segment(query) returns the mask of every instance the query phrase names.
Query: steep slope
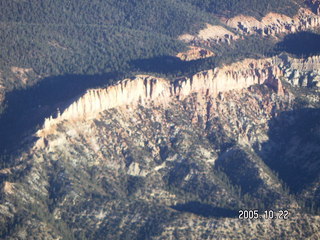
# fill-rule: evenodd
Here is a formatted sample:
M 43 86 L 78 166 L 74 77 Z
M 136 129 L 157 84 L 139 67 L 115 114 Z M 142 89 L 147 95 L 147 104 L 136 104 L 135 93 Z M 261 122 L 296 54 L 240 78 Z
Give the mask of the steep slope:
M 0 115 L 5 92 L 18 88 L 27 88 L 41 80 L 43 85 L 13 94 L 8 108 L 0 120 L 0 239 L 245 239 L 320 239 L 320 176 L 319 172 L 320 140 L 320 59 L 317 45 L 320 22 L 318 0 L 165 0 L 103 1 L 65 0 L 40 2 L 35 0 L 13 1 L 0 0 Z M 239 216 L 240 210 L 259 210 L 259 216 L 243 220 Z M 280 51 L 293 53 L 304 58 L 285 54 Z M 89 77 L 82 74 L 102 74 Z M 271 208 L 276 218 L 271 219 Z
M 254 238 L 263 239 L 286 238 L 295 239 L 319 237 L 320 219 L 306 212 L 300 200 L 315 200 L 315 194 L 296 191 L 278 166 L 273 164 L 272 157 L 273 150 L 280 151 L 278 161 L 289 167 L 292 154 L 290 146 L 294 147 L 293 154 L 299 149 L 294 141 L 287 149 L 277 148 L 277 144 L 289 141 L 292 137 L 277 139 L 279 131 L 285 131 L 282 115 L 290 114 L 290 118 L 284 117 L 284 121 L 289 120 L 292 124 L 289 128 L 297 131 L 295 123 L 301 121 L 299 100 L 303 97 L 310 111 L 316 112 L 319 107 L 319 95 L 313 83 L 314 77 L 307 80 L 313 88 L 305 93 L 300 87 L 292 88 L 291 80 L 292 68 L 299 69 L 299 76 L 303 77 L 318 73 L 319 58 L 295 59 L 283 55 L 276 58 L 256 60 L 251 59 L 197 74 L 189 78 L 177 79 L 171 83 L 167 80 L 148 76 L 140 76 L 122 81 L 109 88 L 90 90 L 57 117 L 49 119 L 37 134 L 40 138 L 30 150 L 21 155 L 10 168 L 1 170 L 3 196 L 1 200 L 2 237 L 12 239 L 20 237 L 43 236 L 47 239 L 62 237 L 66 239 L 179 239 L 243 239 Z M 289 219 L 258 219 L 244 220 L 238 219 L 238 209 L 260 209 L 289 210 Z M 297 177 L 318 173 L 319 165 L 307 168 L 313 160 L 304 163 L 297 157 L 302 173 L 296 172 Z M 319 153 L 319 145 L 316 140 L 302 138 L 307 152 Z M 307 186 L 318 186 L 317 178 L 310 178 Z M 302 198 L 297 198 L 286 189 L 286 185 Z M 313 124 L 305 126 L 308 131 L 314 128 Z M 294 137 L 301 138 L 302 134 L 298 133 Z
M 294 86 L 301 86 L 306 87 L 319 86 L 319 74 L 320 56 L 315 56 L 304 59 L 296 59 L 283 55 L 276 57 L 258 60 L 250 59 L 222 67 L 197 73 L 189 78 L 178 78 L 170 83 L 165 79 L 152 77 L 141 75 L 132 79 L 126 79 L 115 85 L 104 89 L 89 90 L 86 94 L 64 111 L 60 117 L 60 112 L 57 119 L 46 119 L 44 128 L 41 132 L 45 135 L 45 131 L 49 131 L 52 126 L 64 120 L 88 118 L 94 118 L 99 112 L 116 107 L 135 104 L 152 102 L 157 105 L 167 103 L 176 98 L 182 101 L 187 96 L 195 92 L 208 96 L 216 97 L 219 93 L 237 89 L 245 88 L 255 84 L 267 84 L 277 91 L 278 95 L 283 95 L 283 90 L 280 78 L 285 77 Z
M 65 119 L 78 119 L 84 117 L 94 118 L 96 114 L 104 110 L 116 107 L 121 106 L 153 101 L 162 104 L 173 98 L 177 98 L 182 100 L 187 96 L 194 92 L 201 93 L 207 95 L 217 96 L 219 92 L 223 92 L 235 89 L 245 88 L 252 85 L 267 83 L 273 85 L 279 93 L 283 91 L 279 79 L 280 69 L 272 63 L 273 59 L 267 59 L 259 60 L 247 59 L 240 63 L 236 63 L 231 65 L 198 73 L 190 78 L 180 78 L 174 81 L 170 84 L 168 80 L 158 78 L 154 78 L 146 76 L 139 76 L 134 79 L 126 79 L 115 85 L 105 89 L 89 90 L 86 95 L 81 98 L 67 109 L 56 119 L 49 119 L 45 121 L 44 131 L 54 125 L 57 120 L 59 122 Z

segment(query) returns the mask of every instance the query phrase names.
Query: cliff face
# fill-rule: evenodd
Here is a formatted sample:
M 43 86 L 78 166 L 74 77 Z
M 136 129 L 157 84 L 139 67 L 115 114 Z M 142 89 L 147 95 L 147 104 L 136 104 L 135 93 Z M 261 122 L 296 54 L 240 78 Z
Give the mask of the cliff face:
M 311 10 L 302 8 L 299 11 L 297 15 L 292 18 L 282 14 L 270 13 L 263 17 L 261 21 L 249 16 L 240 15 L 230 19 L 226 21 L 226 24 L 241 34 L 247 35 L 254 34 L 258 34 L 262 36 L 273 35 L 284 33 L 295 33 L 295 32 L 320 27 L 320 17 L 318 14 L 312 12 Z
M 29 156 L 24 158 L 31 161 L 28 174 L 20 174 L 20 180 L 12 183 L 12 190 L 25 206 L 33 200 L 35 207 L 38 211 L 45 212 L 36 197 L 53 200 L 50 209 L 55 219 L 63 219 L 74 233 L 76 239 L 80 239 L 80 233 L 94 233 L 93 239 L 143 239 L 139 234 L 149 227 L 148 222 L 161 228 L 154 230 L 154 236 L 146 239 L 169 239 L 178 231 L 180 239 L 202 239 L 204 232 L 208 233 L 206 239 L 249 239 L 253 236 L 259 239 L 279 239 L 283 237 L 287 239 L 306 239 L 312 235 L 319 238 L 320 221 L 319 217 L 300 212 L 299 206 L 294 197 L 282 190 L 282 183 L 269 168 L 269 161 L 275 159 L 273 155 L 259 155 L 263 150 L 277 153 L 287 146 L 288 153 L 276 159 L 280 162 L 288 162 L 283 168 L 286 172 L 300 166 L 297 181 L 302 182 L 302 177 L 314 172 L 319 173 L 319 166 L 314 164 L 319 153 L 317 139 L 297 141 L 300 137 L 299 131 L 305 132 L 301 125 L 293 130 L 289 125 L 296 122 L 294 115 L 283 115 L 284 124 L 273 126 L 269 124 L 272 119 L 277 123 L 277 115 L 281 118 L 281 113 L 290 113 L 295 103 L 288 87 L 282 97 L 265 85 L 258 85 L 248 88 L 220 93 L 215 98 L 214 87 L 196 85 L 196 78 L 200 83 L 212 84 L 214 76 L 220 76 L 217 70 L 200 73 L 189 79 L 178 79 L 172 84 L 158 80 L 156 84 L 164 85 L 172 89 L 172 96 L 163 101 L 167 106 L 156 105 L 163 97 L 148 90 L 153 78 L 144 75 L 128 81 L 127 86 L 138 87 L 140 83 L 143 90 L 131 96 L 141 97 L 141 104 L 136 108 L 119 106 L 102 112 L 98 117 L 91 120 L 69 121 L 61 122 L 55 133 L 46 136 L 46 148 L 34 148 Z M 276 232 L 273 219 L 249 219 L 245 222 L 239 219 L 236 212 L 232 218 L 217 214 L 207 206 L 233 206 L 237 209 L 256 209 L 255 202 L 269 204 L 262 209 L 289 209 L 290 217 L 286 220 L 277 220 L 277 228 Z M 264 76 L 280 70 L 285 66 L 280 66 L 278 70 L 272 70 L 269 65 L 274 59 L 261 61 L 246 60 L 249 65 L 235 64 L 219 69 L 229 73 L 234 84 L 255 68 Z M 203 217 L 202 213 L 192 211 L 192 201 L 202 202 L 204 198 L 209 205 L 199 205 L 209 212 L 209 218 Z M 0 213 L 6 217 L 19 209 L 0 203 Z M 278 128 L 282 131 L 292 133 L 292 137 L 273 142 L 278 135 Z M 38 229 L 40 224 L 24 221 L 24 229 Z M 301 114 L 307 118 L 317 119 L 319 114 L 314 115 L 312 111 Z M 241 194 L 250 195 L 248 206 L 243 204 Z M 7 185 L 4 203 L 12 203 Z M 125 92 L 125 84 L 120 83 L 113 88 Z M 241 188 L 241 193 L 230 189 L 230 183 Z M 260 231 L 257 225 L 265 226 L 265 231 Z M 216 169 L 222 169 L 224 175 L 219 175 Z M 312 166 L 312 171 L 305 171 L 306 166 Z M 305 124 L 314 132 L 315 127 Z M 160 216 L 167 216 L 157 220 L 161 210 Z M 300 229 L 311 229 L 306 231 L 297 231 Z M 306 154 L 301 158 L 302 150 Z M 226 183 L 226 178 L 231 181 Z M 261 81 L 266 77 L 260 77 Z
M 296 15 L 292 18 L 283 14 L 271 12 L 264 17 L 260 21 L 251 16 L 239 15 L 229 19 L 221 19 L 225 24 L 234 30 L 234 32 L 228 30 L 222 26 L 206 24 L 205 28 L 199 31 L 198 35 L 193 35 L 187 34 L 181 35 L 178 39 L 192 45 L 210 47 L 220 43 L 226 43 L 230 44 L 233 41 L 239 39 L 243 35 L 248 35 L 257 34 L 263 36 L 275 36 L 278 34 L 288 34 L 311 29 L 318 28 L 320 25 L 320 1 L 314 0 L 310 0 L 308 4 L 312 10 L 301 8 Z
M 318 74 L 319 56 L 306 59 L 293 59 L 283 54 L 277 57 L 258 60 L 246 59 L 241 62 L 197 73 L 192 77 L 169 80 L 143 75 L 124 80 L 107 88 L 90 90 L 54 119 L 48 119 L 43 129 L 38 132 L 39 141 L 14 164 L 0 171 L 0 177 L 4 180 L 0 190 L 3 194 L 0 204 L 0 221 L 5 222 L 14 221 L 17 216 L 22 216 L 22 225 L 8 233 L 12 238 L 25 235 L 27 239 L 44 234 L 43 239 L 64 239 L 56 229 L 55 221 L 63 220 L 77 240 L 89 235 L 94 239 L 168 239 L 178 232 L 180 239 L 201 239 L 208 232 L 206 239 L 249 239 L 253 237 L 260 239 L 307 239 L 312 236 L 319 239 L 320 217 L 307 214 L 300 203 L 303 198 L 319 204 L 319 131 L 319 101 L 315 104 L 309 102 L 299 109 L 296 99 L 302 97 L 301 92 L 312 92 L 286 85 L 285 90 L 280 83 L 291 80 L 290 72 L 299 71 L 299 78 Z M 238 212 L 226 216 L 225 211 L 234 209 L 264 209 L 287 209 L 290 213 L 289 219 L 249 219 L 245 222 L 238 218 Z M 295 191 L 293 196 L 283 189 L 285 184 Z M 146 230 L 151 232 L 150 237 L 141 237 Z M 265 227 L 265 232 L 257 228 L 257 224 Z M 195 206 L 206 211 L 194 212 Z M 214 212 L 215 208 L 225 210 Z M 54 220 L 48 223 L 48 216 Z M 300 186 L 306 193 L 295 187 Z
M 285 55 L 281 56 L 282 63 L 280 64 L 280 68 L 282 71 L 284 76 L 292 85 L 300 87 L 310 87 L 315 86 L 320 87 L 320 57 L 316 56 L 310 57 L 306 59 L 299 59 L 291 58 Z
M 216 97 L 219 92 L 245 88 L 255 84 L 262 84 L 264 83 L 274 85 L 278 89 L 279 76 L 281 75 L 280 69 L 272 64 L 273 59 L 256 60 L 248 59 L 242 62 L 206 71 L 200 72 L 189 78 L 184 77 L 176 80 L 170 83 L 168 80 L 154 77 L 141 75 L 133 79 L 126 79 L 115 85 L 104 89 L 96 89 L 88 90 L 87 93 L 69 107 L 61 114 L 59 113 L 57 118 L 50 118 L 45 120 L 44 128 L 38 134 L 40 137 L 46 135 L 46 132 L 50 132 L 51 128 L 58 123 L 64 120 L 73 120 L 81 118 L 94 118 L 99 112 L 116 107 L 130 105 L 135 105 L 139 103 L 146 104 L 152 102 L 155 104 L 165 104 L 176 98 L 182 100 L 192 93 L 198 93 L 202 95 Z
M 59 113 L 57 118 L 55 119 L 50 118 L 45 120 L 44 129 L 50 129 L 50 127 L 64 120 L 73 120 L 81 118 L 92 118 L 96 116 L 96 114 L 104 110 L 130 104 L 134 104 L 139 102 L 143 103 L 157 99 L 158 102 L 166 102 L 170 96 L 170 86 L 169 82 L 163 79 L 140 75 L 133 79 L 126 79 L 117 84 L 104 89 L 92 89 L 88 91 L 74 103 L 69 106 L 62 114 Z
M 117 107 L 126 106 L 135 106 L 139 103 L 146 105 L 152 102 L 154 105 L 162 105 L 167 104 L 175 99 L 183 100 L 192 93 L 197 93 L 203 96 L 215 98 L 219 93 L 246 88 L 256 84 L 266 84 L 276 90 L 279 95 L 283 95 L 283 90 L 280 77 L 284 77 L 290 79 L 290 83 L 296 86 L 310 86 L 319 85 L 319 77 L 320 56 L 315 56 L 304 60 L 300 59 L 293 59 L 284 55 L 279 57 L 263 59 L 259 60 L 249 59 L 223 67 L 200 72 L 189 78 L 185 77 L 174 80 L 170 83 L 168 80 L 144 75 L 140 75 L 133 79 L 126 79 L 113 86 L 108 87 L 104 89 L 94 89 L 90 90 L 67 108 L 62 114 L 59 113 L 57 118 L 50 118 L 45 120 L 44 128 L 38 132 L 38 136 L 44 136 L 52 130 L 60 122 L 64 120 L 73 120 L 85 118 L 94 118 L 99 113 L 105 110 Z

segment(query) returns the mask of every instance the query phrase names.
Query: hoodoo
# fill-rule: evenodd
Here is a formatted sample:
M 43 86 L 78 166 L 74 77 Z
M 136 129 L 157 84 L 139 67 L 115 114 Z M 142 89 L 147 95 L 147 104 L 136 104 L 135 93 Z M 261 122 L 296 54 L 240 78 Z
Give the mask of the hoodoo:
M 278 93 L 283 93 L 280 78 L 289 72 L 291 68 L 300 69 L 299 74 L 307 74 L 304 72 L 317 71 L 314 64 L 320 64 L 320 57 L 316 56 L 303 60 L 280 56 L 282 57 L 269 58 L 257 60 L 253 59 L 246 59 L 240 62 L 209 70 L 200 72 L 189 78 L 185 77 L 177 79 L 171 82 L 165 79 L 144 75 L 139 75 L 132 79 L 126 79 L 121 81 L 117 84 L 103 89 L 91 89 L 70 106 L 60 115 L 56 118 L 51 117 L 45 120 L 44 128 L 38 132 L 38 136 L 45 136 L 51 127 L 64 120 L 72 120 L 86 118 L 93 118 L 100 112 L 109 109 L 121 106 L 141 104 L 147 104 L 152 101 L 155 104 L 160 104 L 167 103 L 170 99 L 175 98 L 182 100 L 192 93 L 196 93 L 215 97 L 218 93 L 233 90 L 246 88 L 252 85 L 259 84 L 266 84 L 275 88 Z

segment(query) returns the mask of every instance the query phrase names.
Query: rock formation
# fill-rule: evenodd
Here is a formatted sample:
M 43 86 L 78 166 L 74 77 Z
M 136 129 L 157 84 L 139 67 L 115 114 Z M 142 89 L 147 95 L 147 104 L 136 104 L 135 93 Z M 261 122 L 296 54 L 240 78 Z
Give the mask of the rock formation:
M 292 85 L 300 87 L 310 87 L 315 86 L 320 87 L 320 77 L 319 79 L 320 71 L 320 56 L 314 56 L 304 59 L 297 59 L 289 57 L 286 55 L 279 56 L 283 62 L 280 66 L 283 72 L 283 75 Z
M 196 35 L 185 34 L 180 36 L 179 37 L 178 39 L 192 45 L 199 45 L 209 47 L 215 44 L 222 43 L 229 43 L 233 40 L 237 40 L 239 37 L 230 31 L 223 27 L 222 26 L 206 24 L 206 26 L 204 29 L 200 30 L 198 34 Z
M 25 85 L 29 82 L 27 82 L 29 78 L 29 75 L 35 74 L 34 73 L 32 68 L 23 68 L 12 66 L 11 69 L 12 72 L 16 77 L 18 79 L 21 81 L 23 85 Z
M 292 33 L 309 29 L 316 28 L 320 26 L 320 16 L 307 9 L 301 8 L 297 15 L 292 18 L 285 15 L 284 14 L 270 13 L 263 17 L 261 21 L 249 16 L 240 15 L 232 18 L 226 21 L 226 24 L 241 34 L 247 35 L 254 34 L 258 34 L 262 36 L 271 35 L 275 36 L 276 34 L 285 33 Z
M 301 138 L 309 128 L 304 128 L 304 119 L 318 119 L 319 113 L 309 110 L 300 114 L 306 116 L 296 128 L 291 127 L 298 120 L 293 110 L 296 95 L 287 87 L 284 98 L 265 85 L 258 85 L 235 91 L 220 93 L 214 99 L 213 94 L 198 94 L 199 90 L 207 87 L 195 84 L 196 78 L 209 84 L 211 76 L 219 75 L 218 70 L 196 75 L 191 78 L 176 80 L 176 94 L 168 106 L 146 105 L 151 97 L 155 103 L 162 97 L 149 91 L 152 82 L 160 86 L 167 83 L 145 75 L 127 81 L 127 87 L 138 87 L 141 82 L 146 92 L 133 93 L 144 97 L 144 104 L 136 108 L 118 107 L 101 112 L 97 118 L 78 121 L 63 121 L 59 123 L 56 131 L 45 138 L 45 148 L 33 148 L 30 154 L 25 154 L 19 163 L 23 166 L 20 172 L 11 167 L 0 171 L 1 177 L 6 181 L 0 206 L 0 215 L 6 222 L 21 213 L 23 226 L 16 229 L 12 236 L 23 236 L 27 239 L 46 233 L 41 239 L 66 239 L 60 235 L 49 238 L 55 231 L 44 232 L 40 225 L 56 226 L 46 222 L 49 217 L 66 222 L 77 240 L 92 233 L 94 239 L 144 239 L 140 233 L 150 228 L 150 222 L 157 227 L 146 239 L 169 239 L 178 232 L 179 239 L 307 239 L 311 236 L 319 239 L 320 217 L 303 212 L 294 197 L 283 190 L 283 184 L 269 168 L 269 161 L 282 162 L 281 169 L 298 169 L 297 180 L 303 179 L 308 173 L 319 172 L 317 157 L 319 153 L 317 138 Z M 249 60 L 221 68 L 221 73 L 227 70 L 239 80 L 255 68 L 260 72 L 273 73 L 285 68 L 284 60 L 280 59 Z M 224 212 L 229 209 L 260 209 L 262 218 L 264 209 L 285 209 L 291 213 L 287 220 L 264 218 L 241 220 L 237 214 L 225 216 Z M 193 204 L 198 208 L 210 210 L 207 216 L 200 212 L 178 207 Z M 193 94 L 183 97 L 182 93 L 189 85 Z M 220 213 L 211 210 L 215 206 L 221 207 L 222 202 L 224 211 Z M 125 92 L 124 81 L 114 86 Z M 233 186 L 242 188 L 246 195 L 233 190 Z M 282 132 L 291 134 L 292 138 L 280 138 Z M 279 68 L 270 69 L 270 63 L 279 64 Z M 274 157 L 283 149 L 287 150 L 278 158 Z M 265 83 L 275 83 L 271 77 Z M 40 232 L 30 233 L 29 229 L 35 229 Z M 249 201 L 242 203 L 245 196 Z M 164 86 L 171 88 L 172 83 Z M 310 130 L 317 129 L 311 125 Z
M 138 105 L 138 103 L 145 104 L 151 103 L 159 105 L 168 103 L 174 99 L 182 100 L 193 93 L 197 93 L 206 96 L 216 97 L 219 93 L 234 90 L 246 88 L 252 85 L 259 84 L 265 84 L 275 89 L 279 95 L 283 94 L 282 84 L 279 77 L 288 77 L 293 85 L 300 86 L 311 86 L 319 84 L 317 78 L 319 71 L 317 66 L 320 65 L 320 56 L 311 57 L 305 60 L 299 59 L 293 59 L 285 55 L 277 57 L 258 60 L 248 59 L 229 65 L 197 73 L 189 78 L 188 77 L 178 78 L 170 83 L 169 80 L 143 75 L 139 75 L 133 79 L 126 79 L 115 85 L 102 89 L 91 89 L 74 103 L 69 106 L 62 114 L 59 113 L 57 118 L 50 118 L 45 120 L 44 128 L 38 132 L 38 136 L 44 136 L 51 131 L 53 127 L 63 120 L 73 120 L 87 118 L 94 118 L 99 113 L 105 110 L 117 107 Z M 305 84 L 302 79 L 307 79 Z
M 179 58 L 183 61 L 190 61 L 205 58 L 207 58 L 215 55 L 213 52 L 207 49 L 202 48 L 194 46 L 189 46 L 189 50 L 188 50 L 184 52 L 178 53 L 177 56 Z
M 310 0 L 308 4 L 312 10 L 304 8 L 299 9 L 298 13 L 292 18 L 283 14 L 280 14 L 271 12 L 264 17 L 260 21 L 251 16 L 239 15 L 229 19 L 221 19 L 225 24 L 233 29 L 239 34 L 234 33 L 221 26 L 206 24 L 205 28 L 199 31 L 198 35 L 183 34 L 178 39 L 191 45 L 198 46 L 212 47 L 213 46 L 220 43 L 226 43 L 230 45 L 231 41 L 239 39 L 241 35 L 248 35 L 257 34 L 263 36 L 275 36 L 282 33 L 287 34 L 316 28 L 320 26 L 320 1 L 316 0 Z

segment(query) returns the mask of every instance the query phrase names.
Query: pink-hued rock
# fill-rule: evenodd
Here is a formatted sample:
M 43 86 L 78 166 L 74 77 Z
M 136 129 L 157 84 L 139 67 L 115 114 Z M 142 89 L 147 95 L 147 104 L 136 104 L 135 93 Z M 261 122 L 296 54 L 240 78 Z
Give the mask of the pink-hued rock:
M 139 75 L 132 79 L 126 79 L 115 85 L 106 88 L 90 90 L 67 108 L 62 114 L 59 113 L 57 118 L 49 118 L 45 120 L 43 129 L 38 132 L 38 136 L 44 136 L 51 132 L 59 122 L 66 120 L 89 119 L 97 117 L 97 114 L 105 110 L 118 107 L 141 105 L 152 103 L 158 105 L 162 105 L 170 103 L 174 99 L 178 99 L 182 100 L 193 93 L 198 93 L 199 95 L 217 97 L 218 93 L 245 88 L 257 84 L 271 83 L 270 79 L 278 79 L 282 74 L 278 66 L 273 64 L 274 60 L 270 58 L 259 60 L 247 59 L 240 62 L 218 68 L 200 72 L 189 78 L 185 77 L 177 79 L 171 82 L 166 79 L 143 75 Z M 282 93 L 281 84 L 275 80 L 272 86 L 277 88 L 276 91 Z
M 293 33 L 299 31 L 316 28 L 320 26 L 320 17 L 317 12 L 315 13 L 308 9 L 302 8 L 297 12 L 299 13 L 292 18 L 283 14 L 273 13 L 274 12 L 269 13 L 260 21 L 254 18 L 255 17 L 240 15 L 226 20 L 226 24 L 241 34 L 248 35 L 254 34 L 258 34 L 264 36 L 269 35 L 273 35 L 284 33 Z

